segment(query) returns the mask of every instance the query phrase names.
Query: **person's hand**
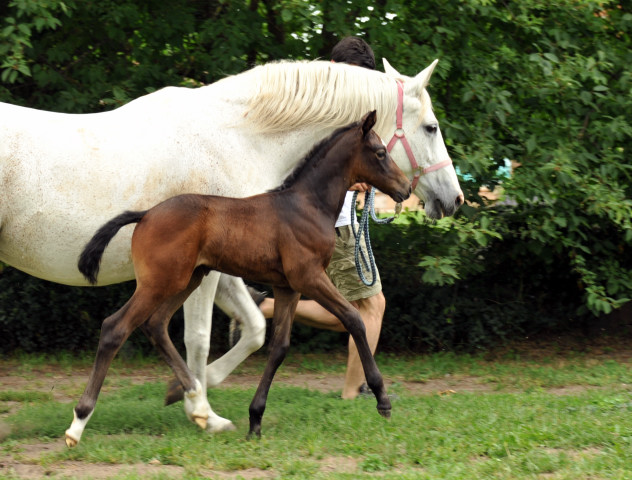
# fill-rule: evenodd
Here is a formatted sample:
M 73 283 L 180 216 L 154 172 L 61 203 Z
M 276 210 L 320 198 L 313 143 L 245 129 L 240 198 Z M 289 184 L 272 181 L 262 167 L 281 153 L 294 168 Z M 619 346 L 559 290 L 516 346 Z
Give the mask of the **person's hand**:
M 370 190 L 371 186 L 365 183 L 357 183 L 353 185 L 352 185 L 349 190 L 352 191 L 365 192 Z

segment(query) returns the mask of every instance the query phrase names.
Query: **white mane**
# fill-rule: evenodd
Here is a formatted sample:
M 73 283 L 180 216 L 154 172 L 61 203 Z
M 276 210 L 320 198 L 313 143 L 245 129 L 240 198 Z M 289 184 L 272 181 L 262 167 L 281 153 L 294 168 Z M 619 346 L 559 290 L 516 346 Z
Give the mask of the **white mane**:
M 259 132 L 278 132 L 307 125 L 319 125 L 323 127 L 338 127 L 357 120 L 373 109 L 378 111 L 376 132 L 385 132 L 385 127 L 393 125 L 397 100 L 397 90 L 395 80 L 383 73 L 345 64 L 322 61 L 283 61 L 269 63 L 255 68 L 246 73 L 255 76 L 254 82 L 257 90 L 250 100 L 245 119 Z

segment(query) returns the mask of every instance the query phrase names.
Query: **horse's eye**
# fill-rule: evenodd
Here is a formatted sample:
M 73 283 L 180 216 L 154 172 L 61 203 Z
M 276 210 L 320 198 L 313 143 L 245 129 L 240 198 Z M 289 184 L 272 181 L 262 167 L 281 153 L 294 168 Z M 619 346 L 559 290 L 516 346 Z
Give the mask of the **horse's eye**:
M 381 149 L 376 152 L 376 157 L 380 160 L 384 160 L 386 157 L 386 151 L 383 149 Z
M 436 124 L 431 124 L 424 126 L 425 131 L 430 134 L 434 134 L 436 133 L 438 129 L 438 125 Z

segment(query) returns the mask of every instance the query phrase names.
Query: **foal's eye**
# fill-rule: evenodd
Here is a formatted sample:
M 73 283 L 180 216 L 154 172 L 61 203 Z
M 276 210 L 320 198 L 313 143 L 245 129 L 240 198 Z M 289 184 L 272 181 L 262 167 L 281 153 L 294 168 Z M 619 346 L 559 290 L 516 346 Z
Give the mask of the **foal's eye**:
M 438 125 L 436 124 L 431 124 L 424 126 L 425 131 L 430 134 L 434 134 L 436 133 L 438 129 Z
M 384 160 L 386 157 L 386 151 L 383 149 L 381 149 L 376 152 L 376 156 L 378 159 L 379 160 Z

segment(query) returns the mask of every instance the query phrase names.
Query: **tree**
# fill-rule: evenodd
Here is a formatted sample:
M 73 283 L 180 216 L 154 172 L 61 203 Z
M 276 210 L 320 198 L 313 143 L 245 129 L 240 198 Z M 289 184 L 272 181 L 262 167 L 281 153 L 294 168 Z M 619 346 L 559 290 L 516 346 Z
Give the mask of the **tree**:
M 98 2 L 12 0 L 0 6 L 0 100 L 32 107 L 69 112 L 94 112 L 114 108 L 134 98 L 167 85 L 195 86 L 212 82 L 262 62 L 286 58 L 326 58 L 339 37 L 359 34 L 372 44 L 377 58 L 387 57 L 401 72 L 412 75 L 435 58 L 440 59 L 429 88 L 448 148 L 463 175 L 461 179 L 469 203 L 455 219 L 444 219 L 427 227 L 441 236 L 441 242 L 431 242 L 415 262 L 422 266 L 416 274 L 425 281 L 439 285 L 465 281 L 493 267 L 498 250 L 512 255 L 515 265 L 505 271 L 506 278 L 530 282 L 524 275 L 562 268 L 583 301 L 583 309 L 598 315 L 619 307 L 632 297 L 632 167 L 627 160 L 631 153 L 632 69 L 632 11 L 623 1 L 557 0 L 418 2 L 350 0 L 346 2 L 290 0 L 106 0 Z M 492 205 L 478 195 L 481 184 L 493 187 L 501 182 L 509 202 Z M 507 180 L 496 173 L 508 158 L 519 166 Z

